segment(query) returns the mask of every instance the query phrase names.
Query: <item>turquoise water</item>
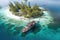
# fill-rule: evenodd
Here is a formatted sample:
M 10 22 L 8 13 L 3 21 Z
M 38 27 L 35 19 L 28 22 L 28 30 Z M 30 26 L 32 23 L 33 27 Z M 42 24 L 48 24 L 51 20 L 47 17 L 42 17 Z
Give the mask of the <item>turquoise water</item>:
M 49 15 L 47 16 L 49 16 L 47 20 L 44 21 L 43 19 L 39 20 L 38 21 L 34 26 L 34 28 L 33 28 L 29 31 L 25 33 L 21 33 L 21 29 L 29 22 L 24 22 L 26 21 L 12 19 L 6 16 L 6 13 L 4 11 L 7 9 L 0 9 L 0 26 L 2 29 L 3 31 L 4 29 L 4 33 L 5 31 L 8 35 L 5 36 L 9 36 L 13 38 L 10 40 L 14 40 L 12 39 L 17 40 L 60 40 L 60 28 L 56 29 L 54 28 L 58 25 L 53 22 L 54 23 L 50 23 L 52 19 L 52 17 L 51 19 Z M 48 12 L 48 14 L 49 14 L 49 13 Z M 46 15 L 47 15 L 47 14 L 46 13 Z M 49 22 L 49 20 L 50 20 L 50 21 Z M 60 26 L 59 25 L 59 27 L 60 27 Z

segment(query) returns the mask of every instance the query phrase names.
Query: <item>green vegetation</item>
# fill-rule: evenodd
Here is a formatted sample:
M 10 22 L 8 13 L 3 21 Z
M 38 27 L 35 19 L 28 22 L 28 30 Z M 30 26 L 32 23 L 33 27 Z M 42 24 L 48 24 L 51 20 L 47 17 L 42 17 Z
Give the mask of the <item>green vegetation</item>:
M 36 4 L 32 6 L 30 6 L 30 3 L 27 5 L 23 3 L 21 4 L 18 2 L 14 2 L 14 4 L 12 3 L 9 4 L 10 10 L 12 13 L 18 16 L 23 16 L 27 18 L 32 18 L 41 17 L 43 13 L 42 11 L 37 4 Z M 27 2 L 27 0 L 24 1 Z

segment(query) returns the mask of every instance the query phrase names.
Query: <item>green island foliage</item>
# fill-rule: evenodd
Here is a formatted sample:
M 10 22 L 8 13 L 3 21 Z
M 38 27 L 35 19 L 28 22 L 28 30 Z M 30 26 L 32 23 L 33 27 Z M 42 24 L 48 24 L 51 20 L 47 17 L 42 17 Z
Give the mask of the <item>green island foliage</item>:
M 24 4 L 25 3 L 20 4 L 19 2 L 14 2 L 14 4 L 12 3 L 9 4 L 10 10 L 12 13 L 18 16 L 23 16 L 27 18 L 32 18 L 41 17 L 43 15 L 43 11 L 41 10 L 37 4 L 36 4 L 32 6 L 30 6 L 30 1 L 28 5 Z M 27 0 L 26 1 L 27 3 Z

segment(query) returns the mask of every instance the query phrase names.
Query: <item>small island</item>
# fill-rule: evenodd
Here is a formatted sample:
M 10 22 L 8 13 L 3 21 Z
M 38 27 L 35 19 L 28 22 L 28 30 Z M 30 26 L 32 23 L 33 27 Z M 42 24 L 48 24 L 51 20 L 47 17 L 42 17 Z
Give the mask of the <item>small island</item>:
M 28 2 L 28 6 L 26 3 L 27 3 L 27 0 L 23 0 L 25 1 L 25 3 L 22 2 L 21 4 L 18 2 L 13 2 L 15 3 L 10 2 L 9 7 L 11 9 L 9 9 L 12 13 L 13 14 L 20 17 L 21 16 L 25 17 L 26 18 L 37 18 L 42 16 L 43 14 L 42 8 L 41 10 L 37 4 L 36 4 L 32 6 L 31 7 L 30 2 Z

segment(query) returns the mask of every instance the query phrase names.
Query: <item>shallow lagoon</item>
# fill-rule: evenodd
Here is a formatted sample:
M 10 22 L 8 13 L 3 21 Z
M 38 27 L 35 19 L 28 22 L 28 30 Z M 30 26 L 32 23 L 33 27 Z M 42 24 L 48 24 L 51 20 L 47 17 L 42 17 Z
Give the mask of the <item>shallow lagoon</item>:
M 52 24 L 54 24 L 54 21 L 52 23 L 53 17 L 52 18 L 49 12 L 45 12 L 47 14 L 42 17 L 41 19 L 40 18 L 37 18 L 37 19 L 33 19 L 39 22 L 37 22 L 35 26 L 37 27 L 24 34 L 25 35 L 21 34 L 21 32 L 20 32 L 21 28 L 23 28 L 29 21 L 27 22 L 28 21 L 16 20 L 16 19 L 13 19 L 15 17 L 11 18 L 6 16 L 5 12 L 7 12 L 6 9 L 3 9 L 0 11 L 0 26 L 1 26 L 1 28 L 3 30 L 3 32 L 6 32 L 7 33 L 6 36 L 12 37 L 11 40 L 15 40 L 16 39 L 16 40 L 59 40 L 60 38 L 59 38 L 59 33 L 60 33 L 59 28 L 57 30 L 49 29 L 55 25 L 52 25 Z M 46 18 L 46 17 L 44 17 L 44 16 L 49 16 Z M 39 20 L 40 19 L 40 20 Z M 51 22 L 51 23 L 50 22 Z M 49 23 L 50 23 L 50 24 Z M 51 24 L 51 25 L 50 25 Z M 55 39 L 56 38 L 56 39 Z

